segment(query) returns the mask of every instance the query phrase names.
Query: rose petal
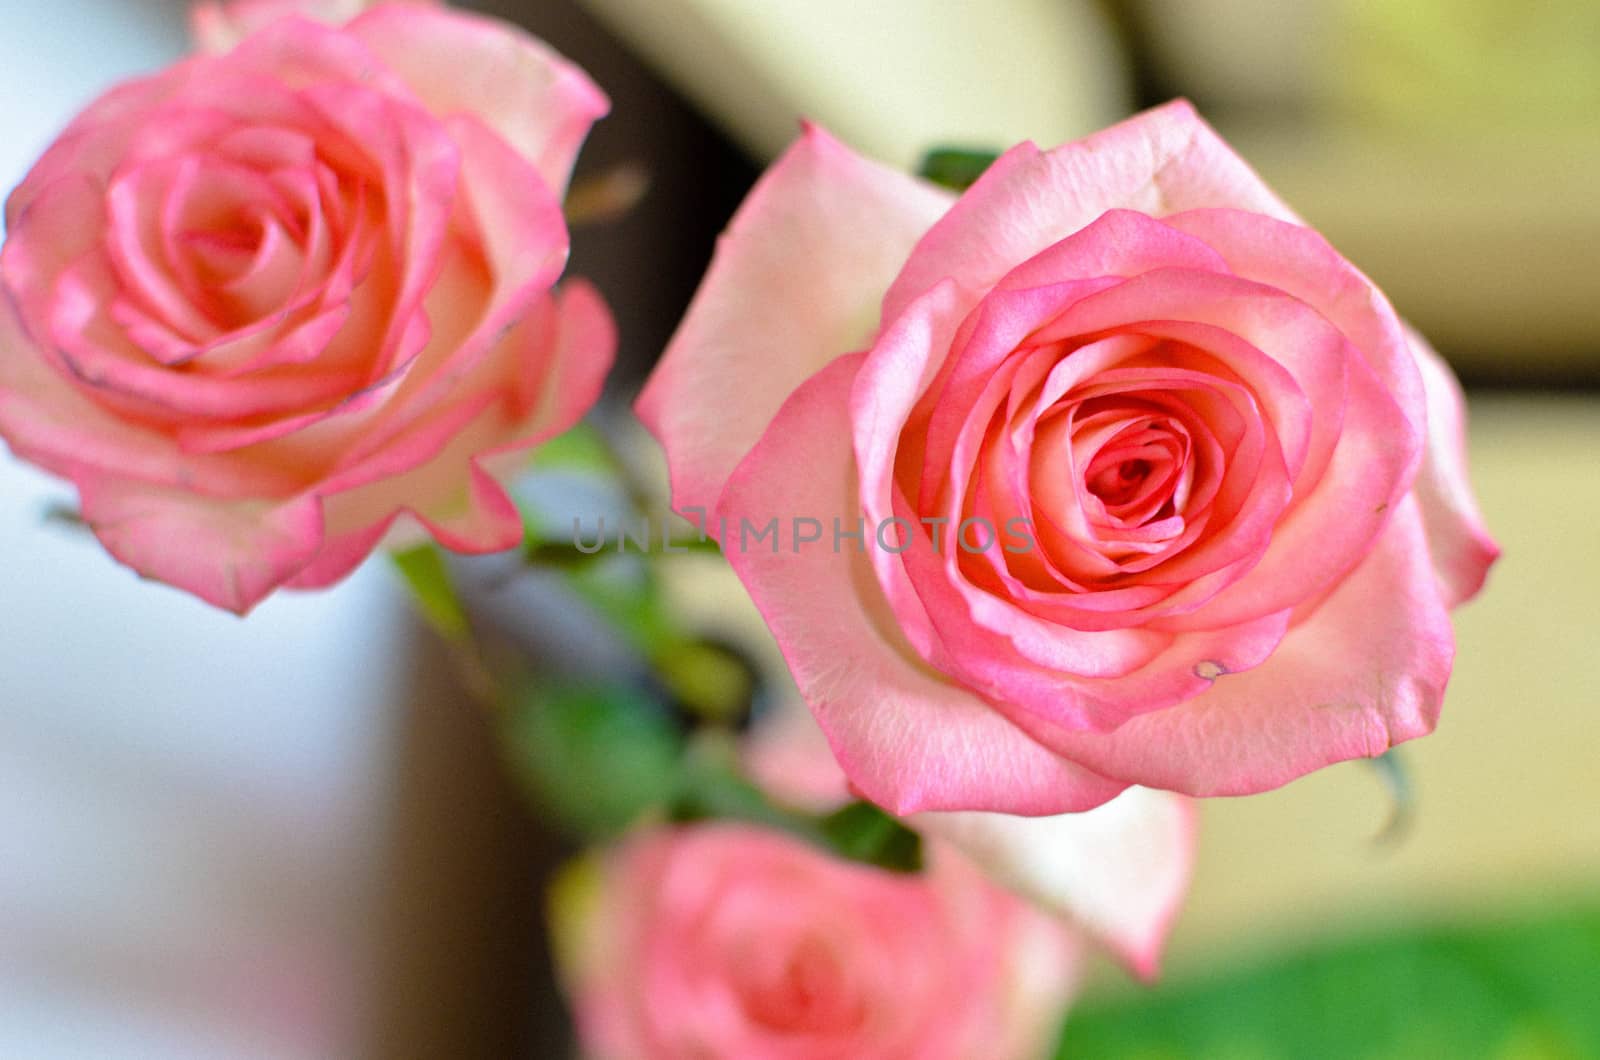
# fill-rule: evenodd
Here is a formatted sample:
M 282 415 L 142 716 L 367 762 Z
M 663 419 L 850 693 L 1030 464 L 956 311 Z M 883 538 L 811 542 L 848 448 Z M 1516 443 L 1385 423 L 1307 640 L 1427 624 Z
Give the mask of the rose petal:
M 1022 817 L 1002 814 L 961 812 L 919 814 L 908 822 L 928 835 L 949 841 L 1001 883 L 1040 904 L 1079 922 L 1121 957 L 1141 978 L 1156 978 L 1165 940 L 1188 888 L 1195 853 L 1196 811 L 1187 798 L 1134 786 L 1102 806 L 1085 812 L 1044 817 Z
M 888 323 L 863 362 L 853 382 L 850 400 L 853 443 L 862 509 L 873 533 L 897 513 L 894 476 L 900 435 L 907 418 L 932 376 L 937 372 L 958 325 L 957 295 L 953 284 L 940 284 L 918 299 L 896 319 Z M 872 547 L 868 556 L 901 630 L 924 659 L 938 649 L 929 618 L 907 575 L 903 561 L 889 549 Z M 921 529 L 916 527 L 915 542 L 923 541 Z
M 413 516 L 450 550 L 471 553 L 496 552 L 519 544 L 523 532 L 521 516 L 489 469 L 507 454 L 524 450 L 568 429 L 595 403 L 615 353 L 616 331 L 607 307 L 591 285 L 569 280 L 549 307 L 529 312 L 494 349 L 474 397 L 439 412 L 381 452 L 320 486 L 330 542 L 321 555 L 291 584 L 298 588 L 319 587 L 341 579 L 363 560 L 393 522 L 402 515 Z
M 237 96 L 238 86 L 229 82 L 255 74 L 281 91 L 287 86 L 356 85 L 413 105 L 418 102 L 405 83 L 377 52 L 354 34 L 314 20 L 292 15 L 275 19 L 246 38 L 227 56 L 200 58 L 190 68 L 187 89 L 223 103 L 228 111 L 254 105 L 255 101 Z M 376 134 L 387 130 L 371 129 Z
M 450 254 L 438 261 L 426 301 L 429 341 L 376 417 L 360 423 L 360 437 L 342 462 L 350 467 L 386 447 L 419 419 L 449 401 L 452 392 L 473 388 L 472 376 L 483 371 L 483 363 L 511 328 L 537 311 L 537 304 L 564 265 L 568 248 L 567 231 L 557 202 L 523 159 L 476 119 L 462 114 L 447 123 L 462 156 L 462 190 L 453 224 L 456 240 Z
M 214 605 L 242 616 L 311 561 L 322 541 L 322 516 L 317 504 L 302 500 L 285 503 L 266 501 L 219 501 L 179 488 L 165 488 L 126 479 L 89 478 L 78 481 L 83 519 L 110 554 L 142 575 L 185 590 Z
M 609 111 L 608 99 L 583 72 L 540 41 L 510 23 L 444 7 L 386 4 L 368 10 L 346 25 L 346 32 L 368 44 L 441 118 L 465 112 L 485 122 L 538 170 L 547 185 L 559 194 L 565 188 L 576 154 L 593 123 Z
M 1410 422 L 1419 425 L 1423 422 L 1425 396 L 1402 326 L 1383 294 L 1315 230 L 1273 218 L 1239 211 L 1206 209 L 1187 212 L 1167 219 L 1167 224 L 1205 239 L 1241 275 L 1283 291 L 1304 302 L 1333 324 L 1360 353 Z
M 1110 209 L 1134 210 L 1156 217 L 1204 207 L 1229 207 L 1294 220 L 1294 215 L 1185 100 L 1180 100 L 1145 112 L 1084 139 L 1044 152 L 1027 142 L 1004 154 L 920 241 L 884 300 L 885 319 L 892 319 L 912 299 L 944 278 L 953 278 L 974 302 L 1017 264 L 1084 227 Z
M 1403 501 L 1370 555 L 1304 622 L 1293 628 L 1266 662 L 1241 674 L 1206 670 L 1214 682 L 1208 691 L 1171 709 L 1138 716 L 1110 734 L 1082 734 L 1031 726 L 1036 736 L 1083 766 L 1128 782 L 1199 796 L 1242 795 L 1266 791 L 1334 762 L 1380 755 L 1394 745 L 1433 731 L 1454 655 L 1454 637 L 1429 557 L 1417 501 Z
M 417 107 L 381 94 L 337 84 L 320 84 L 305 90 L 304 96 L 315 103 L 334 126 L 363 147 L 380 175 L 389 222 L 379 230 L 387 237 L 398 272 L 387 327 L 375 349 L 368 350 L 363 362 L 369 369 L 368 382 L 374 382 L 402 367 L 421 350 L 406 341 L 412 334 L 413 317 L 437 277 L 464 182 L 465 149 L 453 131 Z M 368 346 L 373 339 L 361 335 Z
M 308 374 L 278 371 L 235 380 L 171 370 L 148 359 L 102 312 L 108 308 L 101 295 L 115 288 L 104 260 L 88 258 L 63 273 L 46 303 L 49 314 L 44 326 L 49 350 L 82 386 L 95 390 L 108 404 L 154 422 L 184 423 L 199 418 L 231 420 L 289 414 L 345 396 L 361 385 L 362 375 L 351 371 Z
M 46 361 L 44 355 L 22 329 L 8 299 L 0 298 L 0 433 L 17 455 L 72 480 L 117 476 L 161 486 L 186 487 L 218 498 L 243 498 L 289 494 L 297 484 L 295 477 L 281 468 L 184 455 L 166 434 L 114 414 L 91 399 Z
M 1156 320 L 1142 329 L 1209 347 L 1253 386 L 1281 440 L 1304 434 L 1307 399 L 1312 411 L 1310 448 L 1287 515 L 1274 527 L 1271 544 L 1261 563 L 1237 583 L 1188 614 L 1158 620 L 1158 629 L 1206 629 L 1248 621 L 1295 604 L 1331 586 L 1361 559 L 1389 519 L 1394 505 L 1410 486 L 1421 445 L 1418 426 L 1376 374 L 1378 370 L 1314 309 L 1275 288 L 1227 275 L 1176 270 L 1152 272 L 1075 304 L 1054 326 L 1071 333 L 1121 326 L 1147 315 Z M 1305 389 L 1302 397 L 1285 373 L 1285 365 Z M 1312 470 L 1324 462 L 1317 480 L 1305 481 Z M 1184 589 L 1182 596 L 1202 596 L 1197 591 L 1199 585 Z M 1191 325 L 1208 325 L 1216 340 Z
M 1419 333 L 1407 328 L 1411 348 L 1416 358 L 1426 390 L 1428 433 L 1422 464 L 1413 488 L 1447 606 L 1454 607 L 1478 594 L 1501 551 L 1487 530 L 1477 504 L 1467 472 L 1465 405 L 1461 390 L 1448 366 Z
M 730 472 L 757 441 L 784 400 L 802 382 L 837 356 L 861 348 L 877 324 L 877 303 L 915 240 L 952 200 L 948 193 L 862 158 L 814 126 L 767 171 L 733 219 L 689 311 L 635 407 L 639 415 L 666 450 L 671 471 L 674 507 L 712 510 Z

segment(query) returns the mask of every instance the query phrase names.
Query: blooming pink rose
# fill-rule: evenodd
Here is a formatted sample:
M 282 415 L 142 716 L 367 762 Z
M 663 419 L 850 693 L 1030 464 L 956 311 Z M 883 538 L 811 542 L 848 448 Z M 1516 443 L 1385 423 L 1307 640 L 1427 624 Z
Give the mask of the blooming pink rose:
M 1071 929 L 989 884 L 959 857 L 935 857 L 925 873 L 905 876 L 835 859 L 791 837 L 747 825 L 722 823 L 645 832 L 609 855 L 602 866 L 599 889 L 576 925 L 566 925 L 565 972 L 585 1048 L 594 1057 L 622 1060 L 709 1058 L 827 1060 L 1012 1060 L 1043 1055 L 1075 983 L 1080 948 Z
M 1144 979 L 1157 976 L 1166 939 L 1189 887 L 1196 846 L 1196 823 L 1193 802 L 1173 793 L 1132 787 L 1104 805 L 1084 812 L 1035 818 L 984 812 L 923 812 L 905 820 L 946 859 L 964 858 L 992 881 L 1076 923 Z M 745 745 L 745 762 L 751 776 L 777 800 L 816 813 L 829 813 L 853 799 L 847 783 L 813 718 L 800 707 L 781 709 L 754 728 Z
M 198 57 L 106 93 L 72 123 L 10 197 L 0 273 L 18 318 L 0 324 L 0 431 L 16 453 L 76 482 L 85 520 L 113 555 L 136 570 L 242 614 L 278 586 L 323 587 L 350 572 L 403 513 L 456 551 L 502 550 L 521 541 L 519 514 L 493 476 L 525 448 L 570 426 L 595 399 L 614 352 L 613 325 L 598 295 L 580 283 L 553 292 L 569 246 L 559 203 L 579 144 L 608 103 L 583 74 L 511 26 L 425 4 L 374 7 L 341 29 L 294 17 L 276 20 L 226 55 Z
M 799 685 L 856 788 L 893 811 L 994 810 L 1033 815 L 1088 809 L 1135 784 L 1209 796 L 1262 791 L 1335 761 L 1374 754 L 1433 729 L 1453 657 L 1448 608 L 1476 593 L 1497 550 L 1481 525 L 1465 475 L 1460 392 L 1436 355 L 1405 330 L 1374 286 L 1288 210 L 1186 104 L 1177 102 L 1053 151 L 1014 147 L 960 198 L 860 158 L 814 127 L 770 170 L 738 213 L 688 314 L 638 407 L 668 453 L 678 510 L 701 509 L 777 637 Z M 777 518 L 782 548 L 750 536 Z
M 379 2 L 439 4 L 440 0 L 202 0 L 191 7 L 191 33 L 198 47 L 205 51 L 218 52 L 229 50 L 251 34 L 280 18 L 297 15 L 333 24 L 344 24 Z

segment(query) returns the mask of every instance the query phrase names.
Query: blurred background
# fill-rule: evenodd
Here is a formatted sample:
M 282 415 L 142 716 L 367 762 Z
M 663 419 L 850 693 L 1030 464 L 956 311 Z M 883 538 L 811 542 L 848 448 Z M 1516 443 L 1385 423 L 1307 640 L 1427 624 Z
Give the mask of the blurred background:
M 591 71 L 616 104 L 589 143 L 579 173 L 642 162 L 653 188 L 629 217 L 576 232 L 572 272 L 594 277 L 618 310 L 624 345 L 612 400 L 625 402 L 670 334 L 733 207 L 806 114 L 868 154 L 910 167 L 930 145 L 1057 144 L 1178 94 L 1188 95 L 1282 195 L 1368 273 L 1451 360 L 1469 388 L 1474 480 L 1505 555 L 1484 595 L 1458 615 L 1459 659 L 1439 733 L 1405 749 L 1415 808 L 1403 833 L 1380 840 L 1392 801 L 1377 772 L 1360 763 L 1333 768 L 1262 797 L 1207 803 L 1193 897 L 1177 926 L 1164 986 L 1138 995 L 1102 969 L 1067 1034 L 1067 1048 L 1085 1056 L 1600 1056 L 1600 618 L 1600 102 L 1600 3 L 1583 0 L 763 0 L 508 0 L 467 4 L 518 20 Z M 563 852 L 517 798 L 488 729 L 381 562 L 328 594 L 274 598 L 244 624 L 114 566 L 91 541 L 43 516 L 68 490 L 6 456 L 0 478 L 0 1058 L 556 1057 L 567 1047 L 542 945 L 542 878 Z M 185 5 L 177 0 L 0 0 L 0 180 L 8 189 L 73 113 L 110 83 L 181 54 Z M 690 588 L 719 601 L 726 585 Z

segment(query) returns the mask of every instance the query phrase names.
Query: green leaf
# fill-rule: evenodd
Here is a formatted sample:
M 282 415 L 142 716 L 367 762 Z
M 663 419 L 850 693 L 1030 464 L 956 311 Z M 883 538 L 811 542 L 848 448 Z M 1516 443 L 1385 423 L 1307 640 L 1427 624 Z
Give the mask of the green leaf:
M 951 147 L 939 147 L 931 150 L 925 155 L 918 169 L 918 175 L 932 182 L 959 192 L 964 191 L 979 179 L 998 157 L 998 152 L 988 150 Z
M 902 823 L 869 803 L 856 802 L 828 815 L 814 815 L 775 802 L 739 771 L 736 748 L 728 734 L 710 734 L 690 745 L 663 707 L 640 688 L 616 683 L 601 685 L 529 686 L 507 715 L 505 745 L 516 776 L 543 809 L 580 837 L 594 842 L 613 838 L 643 818 L 658 814 L 679 823 L 713 820 L 739 821 L 790 834 L 837 857 L 901 873 L 921 871 L 921 838 Z
M 670 820 L 682 823 L 710 820 L 735 820 L 796 834 L 815 844 L 824 840 L 812 817 L 785 809 L 770 800 L 762 790 L 739 773 L 731 762 L 708 759 L 704 754 L 693 754 L 685 761 L 679 785 L 669 811 Z
M 1600 906 L 1591 901 L 1579 907 L 1548 907 L 1475 925 L 1435 927 L 1334 943 L 1205 979 L 1170 983 L 1138 996 L 1081 1005 L 1068 1016 L 1059 1057 L 1305 1060 L 1399 1060 L 1410 1058 L 1600 1058 Z
M 667 806 L 678 789 L 683 738 L 670 716 L 641 690 L 621 683 L 527 688 L 507 719 L 507 745 L 515 772 L 538 802 L 574 833 L 591 840 L 614 837 L 647 812 Z
M 673 820 L 684 822 L 714 819 L 738 820 L 785 832 L 843 860 L 854 861 L 898 873 L 918 873 L 923 867 L 921 837 L 873 804 L 856 801 L 828 815 L 819 816 L 798 811 L 771 801 L 761 790 L 724 763 L 691 759 L 670 815 Z
M 923 866 L 920 836 L 870 802 L 857 801 L 842 808 L 821 821 L 821 828 L 830 846 L 843 857 L 899 872 L 919 872 Z
M 448 639 L 458 640 L 466 637 L 470 631 L 466 614 L 452 583 L 441 550 L 431 543 L 392 554 L 393 562 L 404 578 L 421 613 L 434 628 Z

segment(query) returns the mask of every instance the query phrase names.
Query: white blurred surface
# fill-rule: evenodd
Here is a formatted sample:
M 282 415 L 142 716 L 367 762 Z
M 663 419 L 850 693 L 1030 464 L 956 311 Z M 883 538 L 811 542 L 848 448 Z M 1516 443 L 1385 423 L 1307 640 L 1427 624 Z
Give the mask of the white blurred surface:
M 855 148 L 891 164 L 911 168 L 934 146 L 1004 147 L 1029 138 L 1050 145 L 1083 135 L 1125 115 L 1131 107 L 1128 67 L 1101 8 L 1085 0 L 684 0 L 581 0 L 757 156 L 769 159 L 796 137 L 800 117 L 818 121 Z
M 47 501 L 71 499 L 71 491 L 0 450 L 0 1057 L 28 1060 L 294 1060 L 356 1055 L 370 973 L 372 866 L 382 835 L 395 746 L 406 612 L 382 567 L 367 568 L 331 593 L 273 598 L 245 622 L 136 576 L 112 562 L 85 532 L 41 521 Z M 0 0 L 0 183 L 8 190 L 74 112 L 117 79 L 164 64 L 183 50 L 182 4 L 128 0 Z

